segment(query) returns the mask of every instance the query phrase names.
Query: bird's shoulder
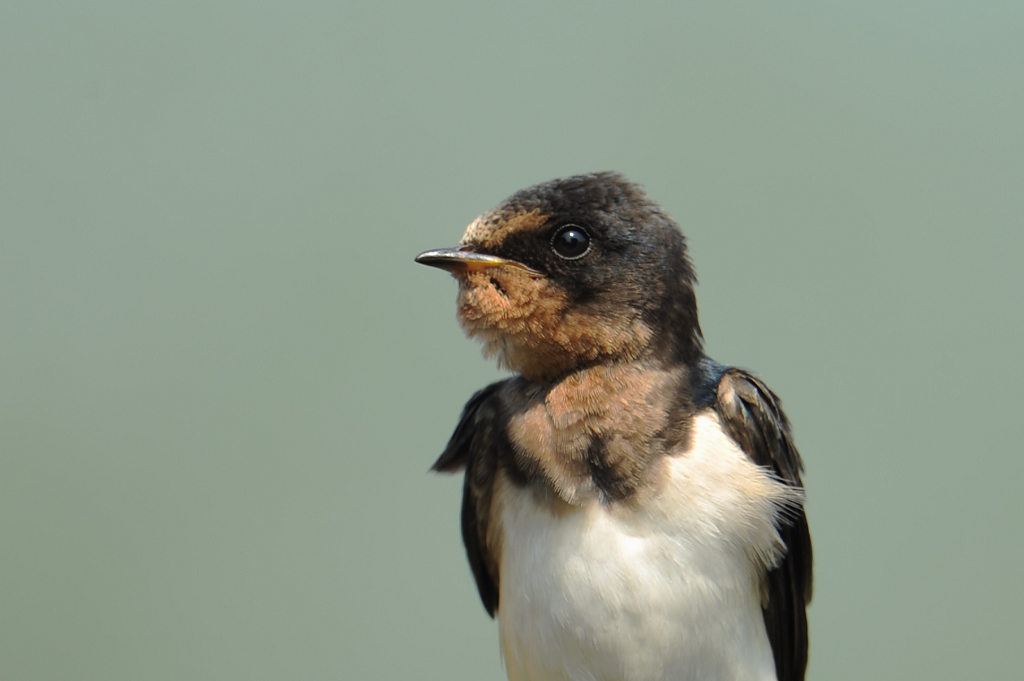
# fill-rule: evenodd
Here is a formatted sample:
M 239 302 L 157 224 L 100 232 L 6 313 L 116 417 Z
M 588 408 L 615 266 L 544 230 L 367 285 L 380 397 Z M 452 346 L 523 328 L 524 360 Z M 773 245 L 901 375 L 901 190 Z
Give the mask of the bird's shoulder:
M 714 408 L 727 432 L 756 464 L 770 468 L 787 483 L 800 486 L 803 469 L 802 461 L 794 442 L 789 421 L 776 394 L 759 378 L 745 369 L 720 366 L 714 370 L 720 374 L 714 392 Z
M 467 467 L 471 459 L 486 455 L 494 450 L 493 445 L 502 438 L 501 409 L 498 393 L 512 379 L 505 379 L 491 384 L 476 392 L 464 406 L 457 425 L 443 452 L 430 469 L 437 472 L 456 472 Z

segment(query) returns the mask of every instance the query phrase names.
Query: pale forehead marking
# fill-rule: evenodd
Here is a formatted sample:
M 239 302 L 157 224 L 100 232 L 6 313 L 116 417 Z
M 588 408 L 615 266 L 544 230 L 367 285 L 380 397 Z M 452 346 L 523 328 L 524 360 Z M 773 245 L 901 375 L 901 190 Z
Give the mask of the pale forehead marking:
M 485 213 L 474 220 L 467 228 L 459 244 L 464 245 L 472 244 L 487 247 L 496 247 L 509 234 L 524 230 L 534 229 L 546 223 L 549 216 L 541 213 L 538 209 L 527 211 L 520 211 L 509 216 L 497 210 Z

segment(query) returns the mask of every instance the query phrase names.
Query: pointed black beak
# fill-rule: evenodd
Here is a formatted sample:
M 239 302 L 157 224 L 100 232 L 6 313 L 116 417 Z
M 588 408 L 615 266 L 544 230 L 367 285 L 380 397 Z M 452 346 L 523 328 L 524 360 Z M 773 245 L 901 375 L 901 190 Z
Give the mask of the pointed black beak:
M 471 245 L 462 247 L 431 250 L 420 254 L 414 259 L 418 263 L 454 272 L 466 272 L 501 266 L 514 267 L 536 276 L 540 276 L 540 273 L 516 261 L 473 251 Z

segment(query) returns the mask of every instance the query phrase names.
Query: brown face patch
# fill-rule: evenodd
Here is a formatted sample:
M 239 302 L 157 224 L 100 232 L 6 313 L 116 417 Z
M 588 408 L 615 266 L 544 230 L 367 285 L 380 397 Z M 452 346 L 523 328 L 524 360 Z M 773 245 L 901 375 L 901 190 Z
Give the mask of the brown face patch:
M 586 309 L 571 305 L 567 293 L 550 279 L 534 276 L 515 267 L 496 266 L 488 269 L 455 274 L 459 282 L 458 318 L 467 335 L 483 341 L 485 356 L 497 356 L 501 365 L 533 381 L 544 382 L 583 365 L 610 358 L 628 360 L 638 357 L 649 344 L 652 331 L 640 318 L 639 313 L 612 322 L 597 318 Z
M 667 451 L 661 436 L 672 413 L 671 405 L 680 374 L 632 365 L 600 365 L 573 374 L 546 391 L 521 383 L 508 386 L 516 392 L 508 396 L 512 403 L 527 405 L 509 419 L 508 435 L 517 454 L 539 470 L 557 494 L 568 503 L 579 503 L 588 498 L 625 499 L 642 487 L 655 459 Z
M 484 252 L 493 252 L 509 234 L 537 229 L 545 224 L 550 217 L 536 209 L 528 211 L 519 210 L 514 213 L 500 207 L 478 217 L 469 225 L 458 245 L 471 245 L 479 248 Z

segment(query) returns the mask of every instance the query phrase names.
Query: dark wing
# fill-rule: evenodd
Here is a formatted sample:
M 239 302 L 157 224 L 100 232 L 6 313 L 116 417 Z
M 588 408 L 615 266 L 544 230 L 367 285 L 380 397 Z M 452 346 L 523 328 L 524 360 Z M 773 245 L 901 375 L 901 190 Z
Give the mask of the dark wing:
M 782 562 L 766 574 L 768 601 L 763 613 L 768 635 L 773 651 L 778 681 L 803 681 L 808 657 L 808 634 L 806 608 L 812 596 L 812 548 L 806 516 L 802 507 L 786 514 L 785 521 L 779 532 L 787 550 Z M 789 425 L 778 398 L 762 381 L 742 370 L 731 368 L 724 372 L 718 385 L 717 398 L 714 406 L 727 433 L 735 440 L 754 463 L 769 468 L 789 485 L 801 487 L 802 462 L 793 441 Z
M 462 533 L 467 555 L 483 604 L 490 616 L 494 617 L 498 607 L 498 558 L 488 544 L 488 531 L 492 496 L 501 448 L 508 446 L 497 392 L 505 382 L 498 382 L 476 393 L 465 406 L 459 422 L 445 450 L 431 469 L 440 472 L 455 472 L 466 469 L 461 517 Z

